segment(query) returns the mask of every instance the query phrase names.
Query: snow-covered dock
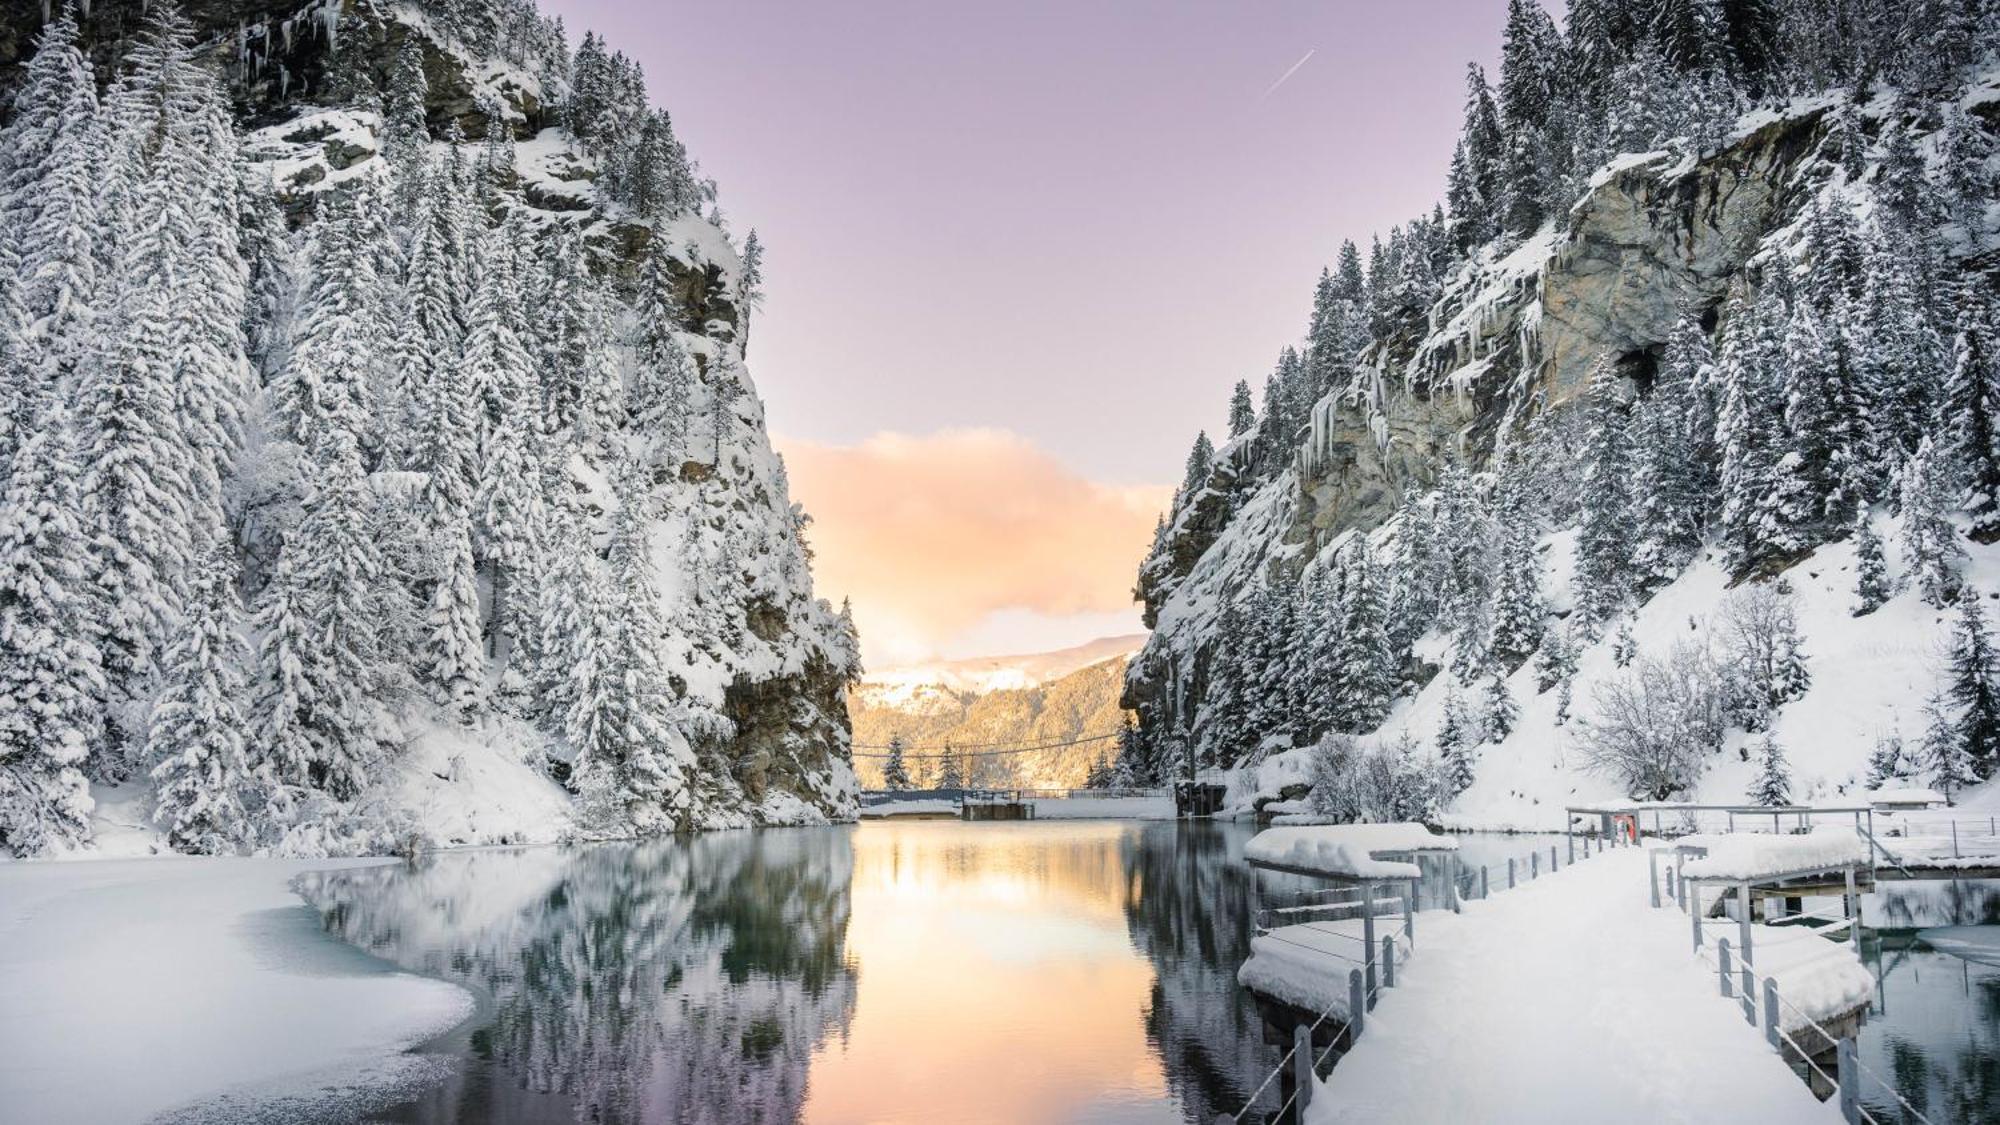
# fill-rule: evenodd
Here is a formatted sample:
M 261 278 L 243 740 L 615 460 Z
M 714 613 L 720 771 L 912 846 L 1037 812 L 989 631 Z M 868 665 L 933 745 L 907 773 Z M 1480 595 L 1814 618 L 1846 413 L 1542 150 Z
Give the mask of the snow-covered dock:
M 1838 1108 L 1822 1102 L 1774 1056 L 1761 1029 L 1746 1023 L 1739 1008 L 1718 999 L 1715 971 L 1689 952 L 1687 923 L 1677 912 L 1648 906 L 1648 859 L 1640 849 L 1617 849 L 1490 899 L 1467 902 L 1462 917 L 1426 927 L 1412 968 L 1367 1016 L 1365 1034 L 1317 1090 L 1305 1119 L 1318 1125 L 1337 1122 L 1758 1121 L 1839 1121 Z

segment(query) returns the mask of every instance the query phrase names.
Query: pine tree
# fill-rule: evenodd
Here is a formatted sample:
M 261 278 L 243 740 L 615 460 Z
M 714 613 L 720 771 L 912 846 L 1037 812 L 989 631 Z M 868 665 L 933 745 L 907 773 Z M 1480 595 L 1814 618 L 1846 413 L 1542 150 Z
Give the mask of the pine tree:
M 254 842 L 253 810 L 260 810 L 261 785 L 251 766 L 247 748 L 248 724 L 240 708 L 246 692 L 240 601 L 235 587 L 238 565 L 232 549 L 226 543 L 207 553 L 186 629 L 175 638 L 164 661 L 165 689 L 153 704 L 145 749 L 155 787 L 154 821 L 167 829 L 169 840 L 176 850 L 207 854 L 229 854 L 247 850 Z
M 1965 507 L 1972 517 L 1971 536 L 1978 542 L 1989 542 L 2000 537 L 2000 443 L 1996 423 L 2000 423 L 2000 389 L 1996 384 L 1984 303 L 1968 298 L 1961 305 L 1952 370 L 1944 391 L 1943 416 L 1949 425 L 1948 448 L 1966 487 Z
M 1214 464 L 1214 448 L 1204 430 L 1199 434 L 1186 462 L 1182 491 L 1184 495 L 1191 497 L 1205 486 L 1213 470 Z
M 1768 289 L 1753 303 L 1739 301 L 1733 306 L 1732 323 L 1718 371 L 1721 395 L 1716 435 L 1721 454 L 1720 483 L 1722 498 L 1719 521 L 1723 543 L 1735 567 L 1744 571 L 1766 560 L 1796 553 L 1804 544 L 1796 524 L 1808 511 L 1800 501 L 1796 459 L 1788 456 L 1780 426 L 1784 405 L 1774 373 L 1783 373 L 1783 351 L 1775 331 L 1782 313 L 1782 299 Z
M 1488 740 L 1496 742 L 1504 741 L 1516 727 L 1520 716 L 1519 707 L 1507 685 L 1505 673 L 1496 667 L 1489 675 L 1484 698 L 1485 729 Z
M 1509 0 L 1503 36 L 1499 114 L 1505 137 L 1505 228 L 1515 235 L 1530 235 L 1541 225 L 1556 169 L 1551 161 L 1557 145 L 1549 134 L 1556 119 L 1553 103 L 1562 80 L 1562 38 L 1552 19 L 1537 0 Z
M 1894 593 L 1888 572 L 1881 539 L 1876 533 L 1869 513 L 1864 509 L 1856 521 L 1854 534 L 1856 565 L 1856 597 L 1855 616 L 1864 616 L 1880 608 Z
M 1454 160 L 1447 200 L 1459 248 L 1468 249 L 1485 243 L 1498 232 L 1504 198 L 1506 143 L 1496 107 L 1482 69 L 1471 63 L 1466 74 L 1467 93 L 1459 145 Z M 1347 275 L 1346 248 L 1343 248 L 1342 275 Z M 1358 252 L 1353 273 L 1359 274 Z
M 1397 661 L 1386 631 L 1386 608 L 1382 600 L 1381 581 L 1366 545 L 1358 543 L 1350 549 L 1341 607 L 1339 637 L 1335 652 L 1335 667 L 1340 671 L 1332 701 L 1333 724 L 1340 730 L 1359 732 L 1375 729 L 1387 714 L 1396 692 Z M 1288 653 L 1278 653 L 1277 660 L 1289 660 Z
M 887 757 L 884 770 L 884 786 L 891 791 L 899 791 L 911 788 L 911 779 L 904 761 L 905 745 L 903 737 L 899 734 L 891 737 L 888 747 Z
M 1577 539 L 1576 571 L 1578 610 L 1585 622 L 1599 624 L 1609 621 L 1628 598 L 1631 584 L 1631 505 L 1628 491 L 1631 473 L 1627 421 L 1615 378 L 1608 370 L 1599 370 L 1590 390 L 1587 440 L 1583 467 L 1582 520 Z
M 0 846 L 20 857 L 88 841 L 93 803 L 81 768 L 100 737 L 105 686 L 91 622 L 92 602 L 84 593 L 86 544 L 75 514 L 80 503 L 75 488 L 74 434 L 59 399 L 20 448 L 0 508 Z
M 1754 803 L 1768 807 L 1785 807 L 1791 804 L 1791 781 L 1789 769 L 1783 749 L 1774 735 L 1767 733 L 1761 736 L 1759 747 L 1754 751 L 1758 765 L 1758 772 L 1746 793 L 1747 798 Z
M 1436 744 L 1449 789 L 1444 799 L 1449 800 L 1469 788 L 1475 777 L 1476 749 L 1478 742 L 1455 686 L 1448 686 L 1441 721 L 1436 738 Z
M 302 507 L 302 518 L 285 551 L 297 551 L 295 610 L 303 620 L 303 644 L 294 652 L 309 708 L 311 758 L 306 775 L 310 784 L 342 801 L 353 798 L 366 785 L 381 757 L 371 697 L 393 683 L 379 640 L 385 611 L 380 545 L 370 530 L 375 518 L 353 439 L 330 430 L 312 457 L 316 490 Z
M 1864 421 L 1866 412 L 1847 338 L 1838 321 L 1822 324 L 1809 303 L 1801 299 L 1793 309 L 1785 339 L 1785 423 L 1804 494 L 1800 499 L 1805 509 L 1789 520 L 1809 542 L 1821 541 L 1850 526 L 1867 495 L 1866 472 L 1874 459 Z M 1849 306 L 1846 298 L 1834 299 L 1835 315 L 1845 318 Z
M 479 613 L 470 530 L 462 517 L 453 525 L 438 530 L 441 569 L 433 586 L 425 623 L 422 660 L 423 676 L 438 704 L 457 711 L 461 717 L 468 716 L 483 694 L 484 680 Z
M 1507 526 L 1502 539 L 1498 572 L 1495 577 L 1492 633 L 1486 649 L 1490 658 L 1509 668 L 1516 667 L 1541 644 L 1545 629 L 1546 610 L 1540 589 L 1540 561 L 1536 552 L 1535 539 L 1524 518 L 1516 518 Z
M 1940 455 L 1929 436 L 1923 438 L 1902 473 L 1897 497 L 1903 520 L 1901 539 L 1907 572 L 1913 576 L 1924 602 L 1941 609 L 1957 598 L 1962 582 L 1958 568 L 1966 553 L 1959 542 L 1959 533 L 1949 518 L 1948 477 Z
M 430 141 L 426 109 L 429 87 L 423 64 L 422 37 L 410 34 L 398 51 L 391 70 L 385 108 L 383 156 L 394 178 L 396 204 L 400 214 L 416 213 L 422 201 L 427 173 L 427 149 Z
M 1893 782 L 1900 783 L 1908 778 L 1911 766 L 1906 756 L 1903 741 L 1899 734 L 1892 733 L 1878 739 L 1870 755 L 1867 785 L 1871 789 L 1879 789 Z
M 963 788 L 966 784 L 960 756 L 947 745 L 942 757 L 936 789 L 954 790 Z
M 2000 671 L 1979 603 L 1978 590 L 1968 587 L 1959 597 L 1959 615 L 1952 638 L 1949 662 L 1949 685 L 1947 697 L 1956 709 L 1954 728 L 1974 774 L 1982 780 L 1992 776 L 2000 762 L 2000 683 L 1995 683 Z
M 1255 424 L 1256 419 L 1249 386 L 1247 381 L 1239 380 L 1233 390 L 1230 403 L 1228 428 L 1231 441 L 1241 438 L 1250 433 Z
M 1931 785 L 1951 801 L 1956 792 L 1977 782 L 1978 777 L 1960 731 L 1950 715 L 1943 699 L 1933 695 L 1926 705 L 1926 730 L 1921 749 L 1923 766 Z

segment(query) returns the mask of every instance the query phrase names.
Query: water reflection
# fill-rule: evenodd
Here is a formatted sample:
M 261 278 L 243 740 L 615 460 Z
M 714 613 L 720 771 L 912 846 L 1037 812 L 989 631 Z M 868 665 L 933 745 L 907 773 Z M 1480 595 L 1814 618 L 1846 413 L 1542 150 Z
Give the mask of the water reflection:
M 2000 968 L 1993 963 L 2000 952 L 2000 881 L 1942 880 L 1884 881 L 1863 902 L 1871 936 L 1863 951 L 1879 982 L 1876 999 L 1859 1039 L 1862 1064 L 1894 1080 L 1903 1096 L 1931 1120 L 2000 1124 Z M 1868 1097 L 1868 1109 L 1883 1122 L 1905 1121 L 1901 1107 L 1885 1097 Z
M 444 1047 L 464 1056 L 457 1078 L 391 1116 L 409 1122 L 580 1120 L 716 1122 L 794 1120 L 805 1098 L 807 1065 L 821 1041 L 849 1025 L 855 1006 L 856 974 L 841 958 L 850 914 L 851 849 L 845 836 L 734 833 L 634 846 L 455 853 L 432 858 L 416 869 L 381 868 L 308 875 L 299 888 L 336 933 L 400 965 L 466 984 L 485 996 L 479 1026 Z

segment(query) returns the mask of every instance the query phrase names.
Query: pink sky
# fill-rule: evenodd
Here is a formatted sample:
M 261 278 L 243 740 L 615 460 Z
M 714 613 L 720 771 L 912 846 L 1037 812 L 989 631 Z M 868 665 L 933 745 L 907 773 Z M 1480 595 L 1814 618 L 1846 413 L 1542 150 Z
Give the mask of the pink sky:
M 754 225 L 767 246 L 767 294 L 749 356 L 798 497 L 816 513 L 822 594 L 853 595 L 871 662 L 1061 646 L 1136 626 L 1128 591 L 1153 520 L 1108 517 L 1089 503 L 1046 503 L 1046 518 L 1090 521 L 1101 534 L 1043 523 L 1044 537 L 1003 513 L 1028 461 L 1103 497 L 1159 496 L 1172 486 L 1196 429 L 1220 427 L 1229 385 L 1243 377 L 1259 387 L 1279 348 L 1302 333 L 1313 280 L 1345 236 L 1361 242 L 1436 201 L 1458 123 L 1464 62 L 1496 57 L 1504 0 L 1442 0 L 1430 3 L 1083 0 L 666 3 L 542 0 L 577 35 L 592 27 L 638 61 L 701 167 L 721 183 L 723 209 L 739 235 Z M 907 494 L 899 506 L 855 504 L 838 491 L 879 471 L 885 448 L 963 471 L 890 473 L 879 486 Z M 967 473 L 990 472 L 989 505 L 933 524 L 886 514 L 978 500 Z M 1021 555 L 1049 560 L 1048 581 L 1018 581 Z M 924 573 L 896 561 L 918 555 L 951 565 Z M 1261 95 L 1310 49 L 1314 55 L 1268 97 Z M 957 542 L 941 553 L 925 540 L 948 530 Z

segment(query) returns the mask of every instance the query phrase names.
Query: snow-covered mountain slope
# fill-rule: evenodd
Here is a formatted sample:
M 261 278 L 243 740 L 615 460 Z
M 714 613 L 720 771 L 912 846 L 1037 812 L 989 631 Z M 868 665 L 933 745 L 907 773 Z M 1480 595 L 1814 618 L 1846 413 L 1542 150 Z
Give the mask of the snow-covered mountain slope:
M 1285 748 L 1350 736 L 1408 762 L 1383 773 L 1469 768 L 1446 782 L 1416 779 L 1447 823 L 1554 827 L 1563 800 L 1623 795 L 1634 788 L 1581 753 L 1609 686 L 1630 679 L 1633 655 L 1662 661 L 1683 640 L 1704 646 L 1719 696 L 1735 691 L 1724 622 L 1731 601 L 1785 584 L 1813 681 L 1805 693 L 1770 702 L 1769 728 L 1791 766 L 1793 798 L 1854 795 L 1881 736 L 1923 739 L 1926 703 L 1948 685 L 1939 653 L 1960 613 L 1955 586 L 1985 602 L 1996 590 L 1988 396 L 2000 388 L 1994 363 L 1995 138 L 2000 82 L 1988 52 L 2000 29 L 1983 23 L 1948 57 L 1887 40 L 1871 42 L 1906 85 L 1853 89 L 1778 54 L 1766 60 L 1802 97 L 1741 74 L 1677 110 L 1617 84 L 1709 80 L 1644 74 L 1645 45 L 1603 94 L 1580 85 L 1505 123 L 1543 144 L 1558 113 L 1599 103 L 1641 125 L 1660 112 L 1647 152 L 1608 156 L 1551 185 L 1541 170 L 1511 165 L 1475 190 L 1455 164 L 1452 206 L 1396 229 L 1365 270 L 1351 243 L 1320 281 L 1308 338 L 1285 351 L 1256 412 L 1239 383 L 1224 444 L 1198 438 L 1184 485 L 1138 575 L 1151 639 L 1130 668 L 1125 702 L 1141 716 L 1135 771 L 1161 777 L 1197 767 L 1230 769 L 1238 807 L 1307 792 L 1313 753 Z M 1764 743 L 1741 710 L 1728 715 L 1681 795 L 1742 802 Z M 1894 597 L 1857 618 L 1854 528 L 1863 512 L 1885 540 Z M 1520 720 L 1452 765 L 1496 678 L 1520 706 Z M 1491 93 L 1475 69 L 1461 154 L 1493 141 Z M 1525 229 L 1474 209 L 1520 199 L 1537 206 L 1574 191 Z M 1947 700 L 1948 721 L 1994 766 L 1978 710 Z M 1553 637 L 1576 649 L 1572 665 L 1545 674 Z M 1510 39 L 1508 66 L 1529 67 L 1540 47 Z M 1818 16 L 1788 13 L 1785 51 Z M 1567 680 L 1568 717 L 1557 724 L 1557 693 L 1543 679 Z M 1325 758 L 1337 784 L 1365 769 Z M 1611 124 L 1598 143 L 1649 137 Z M 1530 87 L 1501 80 L 1502 101 Z M 1913 504 L 1928 522 L 1906 530 Z
M 8 216 L 66 205 L 90 213 L 65 242 L 106 263 L 102 301 L 164 301 L 212 333 L 213 383 L 183 385 L 146 456 L 158 472 L 159 506 L 90 484 L 127 419 L 77 421 L 86 503 L 60 493 L 59 476 L 14 476 L 16 510 L 64 510 L 104 529 L 82 549 L 96 586 L 79 601 L 27 598 L 26 614 L 79 613 L 91 626 L 64 675 L 85 699 L 60 750 L 0 748 L 0 850 L 54 852 L 91 846 L 89 782 L 108 799 L 100 826 L 131 852 L 157 799 L 157 843 L 199 850 L 376 851 L 399 839 L 476 843 L 852 818 L 856 805 L 844 693 L 859 658 L 851 621 L 814 595 L 807 550 L 746 357 L 761 264 L 756 238 L 728 231 L 715 198 L 631 62 L 592 35 L 576 47 L 527 0 L 432 5 L 381 0 L 152 4 L 106 0 L 53 20 L 48 5 L 0 0 L 0 82 Z M 33 328 L 0 341 L 12 458 L 21 433 L 66 424 L 49 402 L 76 396 L 150 404 L 145 367 L 121 359 L 162 344 L 137 317 L 109 337 L 30 311 Z M 125 255 L 120 240 L 153 237 L 147 211 L 180 196 L 168 249 Z M 5 239 L 0 298 L 13 300 L 15 251 L 31 276 L 47 246 Z M 88 309 L 93 294 L 79 290 L 51 308 Z M 195 559 L 186 544 L 223 543 L 216 559 Z M 84 358 L 36 366 L 41 351 Z M 209 644 L 175 647 L 192 630 Z
M 1051 653 L 963 660 L 892 670 L 865 679 L 848 692 L 856 744 L 881 748 L 897 737 L 910 747 L 1038 745 L 1119 731 L 1127 716 L 1118 704 L 1128 660 L 1145 639 L 1138 635 L 1102 639 Z M 1116 741 L 1104 740 L 1028 753 L 969 760 L 969 780 L 976 784 L 1063 788 L 1082 787 L 1095 763 L 1116 755 Z M 878 758 L 859 758 L 856 767 L 864 786 L 880 786 L 884 762 Z M 909 767 L 916 784 L 926 784 L 938 770 L 934 760 L 913 760 Z
M 1087 666 L 1138 652 L 1146 640 L 1144 633 L 1096 639 L 1077 646 L 1045 653 L 961 659 L 903 666 L 865 675 L 854 691 L 878 706 L 898 706 L 901 701 L 899 693 L 908 690 L 914 703 L 919 688 L 937 687 L 957 692 L 981 693 L 1032 688 L 1060 678 Z

